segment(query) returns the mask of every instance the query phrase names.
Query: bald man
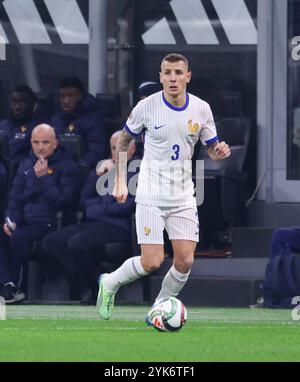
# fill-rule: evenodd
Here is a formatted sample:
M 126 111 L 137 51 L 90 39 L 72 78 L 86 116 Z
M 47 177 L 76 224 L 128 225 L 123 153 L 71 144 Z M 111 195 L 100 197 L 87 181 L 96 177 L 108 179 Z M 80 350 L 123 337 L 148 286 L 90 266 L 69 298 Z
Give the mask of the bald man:
M 5 299 L 6 303 L 19 302 L 25 298 L 25 294 L 20 290 L 19 282 L 20 268 L 26 263 L 29 245 L 33 242 L 39 241 L 47 234 L 56 229 L 56 211 L 74 207 L 78 190 L 78 176 L 77 165 L 66 156 L 64 152 L 58 145 L 54 129 L 46 124 L 41 124 L 32 129 L 31 144 L 32 149 L 28 157 L 21 162 L 17 172 L 9 195 L 7 208 L 5 212 L 5 223 L 0 234 L 0 283 L 2 287 L 0 293 Z
M 122 132 L 120 129 L 112 134 L 110 141 L 111 158 L 102 161 L 97 165 L 96 170 L 97 175 L 100 176 L 114 168 L 115 164 L 114 165 L 116 158 L 116 151 L 117 141 Z M 136 149 L 135 140 L 132 140 L 128 148 L 127 153 L 127 159 L 130 160 L 134 155 L 136 151 Z

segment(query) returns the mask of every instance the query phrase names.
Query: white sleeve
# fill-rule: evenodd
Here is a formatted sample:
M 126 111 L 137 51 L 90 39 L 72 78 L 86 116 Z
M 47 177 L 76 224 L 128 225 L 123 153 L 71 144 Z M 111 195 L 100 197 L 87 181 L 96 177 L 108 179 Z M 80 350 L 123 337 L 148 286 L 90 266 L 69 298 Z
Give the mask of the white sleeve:
M 144 104 L 141 100 L 133 109 L 127 120 L 125 125 L 125 129 L 133 136 L 135 136 L 139 135 L 142 131 L 144 127 Z
M 208 145 L 218 140 L 218 138 L 215 124 L 212 112 L 210 107 L 207 103 L 207 107 L 204 109 L 203 114 L 203 120 L 205 121 L 202 126 L 200 132 L 200 139 L 202 144 L 204 145 Z

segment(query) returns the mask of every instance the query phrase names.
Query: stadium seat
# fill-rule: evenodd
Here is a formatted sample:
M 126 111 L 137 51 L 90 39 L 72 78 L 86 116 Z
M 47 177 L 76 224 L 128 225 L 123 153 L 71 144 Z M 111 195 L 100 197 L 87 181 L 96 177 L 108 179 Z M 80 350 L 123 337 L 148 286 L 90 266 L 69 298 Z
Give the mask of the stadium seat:
M 216 94 L 216 105 L 215 116 L 219 117 L 220 118 L 225 118 L 242 117 L 243 114 L 242 95 L 240 92 L 228 91 L 223 91 Z
M 71 159 L 77 162 L 80 161 L 82 152 L 82 143 L 81 136 L 79 135 L 71 134 L 73 135 L 62 134 L 58 136 L 58 138 L 59 142 Z
M 224 140 L 230 145 L 231 153 L 230 157 L 221 161 L 215 161 L 209 158 L 206 150 L 202 146 L 197 159 L 204 160 L 204 201 L 202 205 L 198 206 L 199 219 L 204 241 L 207 245 L 219 243 L 229 243 L 231 228 L 237 224 L 242 225 L 246 197 L 245 186 L 247 177 L 243 169 L 244 164 L 249 142 L 251 123 L 249 119 L 241 117 L 242 118 L 224 118 L 217 122 L 217 128 L 220 141 Z
M 49 117 L 50 116 L 54 113 L 54 108 L 55 110 L 54 103 L 54 99 L 52 94 L 51 93 L 43 92 L 36 92 L 35 94 L 38 100 L 38 103 L 39 107 L 44 114 Z
M 102 117 L 107 126 L 108 130 L 110 136 L 116 131 L 122 127 L 122 115 L 121 98 L 119 93 L 98 93 L 96 96 L 99 101 L 99 110 Z

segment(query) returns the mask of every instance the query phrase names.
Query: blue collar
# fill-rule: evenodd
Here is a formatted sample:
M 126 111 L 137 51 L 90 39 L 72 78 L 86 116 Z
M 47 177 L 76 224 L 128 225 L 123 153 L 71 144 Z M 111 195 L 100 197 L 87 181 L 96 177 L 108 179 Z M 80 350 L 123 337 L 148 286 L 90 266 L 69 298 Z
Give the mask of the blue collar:
M 183 111 L 188 107 L 189 103 L 189 95 L 190 94 L 186 93 L 186 100 L 185 104 L 181 107 L 177 107 L 169 103 L 166 99 L 163 92 L 162 93 L 162 97 L 164 102 L 166 106 L 175 111 Z

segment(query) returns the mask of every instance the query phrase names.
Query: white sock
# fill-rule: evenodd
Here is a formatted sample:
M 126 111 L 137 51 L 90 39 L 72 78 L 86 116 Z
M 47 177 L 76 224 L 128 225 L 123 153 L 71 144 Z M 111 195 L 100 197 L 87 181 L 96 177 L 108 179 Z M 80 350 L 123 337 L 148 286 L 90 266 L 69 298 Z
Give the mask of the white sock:
M 175 268 L 173 264 L 172 266 L 167 273 L 162 282 L 162 286 L 160 291 L 155 301 L 156 301 L 161 298 L 167 298 L 173 296 L 177 296 L 187 281 L 190 273 L 190 271 L 185 274 L 178 272 Z
M 120 286 L 127 284 L 148 274 L 143 268 L 141 264 L 141 256 L 137 256 L 127 259 L 118 269 L 106 276 L 104 280 L 105 286 L 110 292 L 116 293 Z

